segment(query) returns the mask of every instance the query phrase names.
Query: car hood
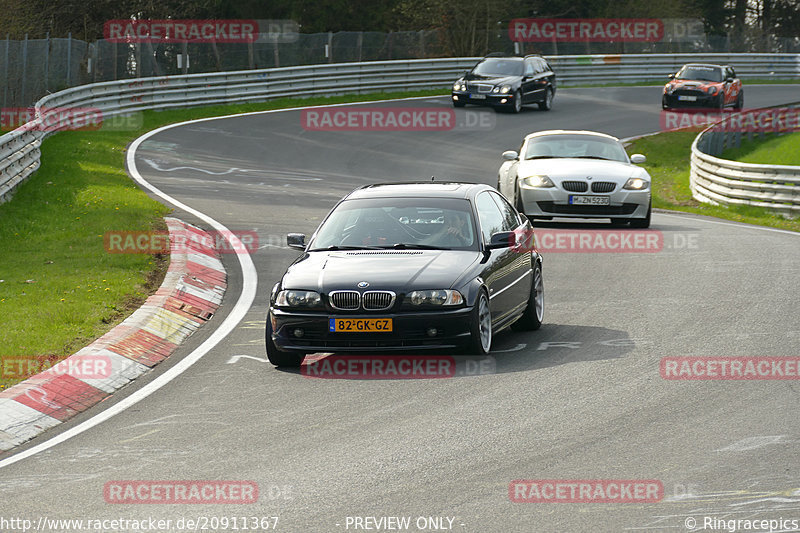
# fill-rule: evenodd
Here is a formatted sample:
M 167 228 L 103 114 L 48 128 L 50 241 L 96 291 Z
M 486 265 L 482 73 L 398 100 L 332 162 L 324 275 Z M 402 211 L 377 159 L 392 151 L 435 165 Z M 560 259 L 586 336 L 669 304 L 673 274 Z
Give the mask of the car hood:
M 358 290 L 357 283 L 366 281 L 370 285 L 362 290 L 392 290 L 399 294 L 412 290 L 453 288 L 469 267 L 481 258 L 482 254 L 476 251 L 402 250 L 354 250 L 350 251 L 319 251 L 307 253 L 290 266 L 282 281 L 282 288 L 314 290 L 325 293 L 335 290 Z
M 633 164 L 613 161 L 594 159 L 564 158 L 554 158 L 552 159 L 542 159 L 524 160 L 519 163 L 518 175 L 522 178 L 534 175 L 546 175 L 557 182 L 576 179 L 585 180 L 588 176 L 595 180 L 599 179 L 618 182 L 626 180 L 631 177 L 642 177 L 647 176 L 646 170 Z
M 464 81 L 479 81 L 491 83 L 496 85 L 503 84 L 512 84 L 520 80 L 521 76 L 486 76 L 469 73 L 464 76 Z
M 681 79 L 669 82 L 668 86 L 673 90 L 681 89 L 704 90 L 710 87 L 719 87 L 723 85 L 722 82 L 715 82 L 692 80 L 679 80 Z

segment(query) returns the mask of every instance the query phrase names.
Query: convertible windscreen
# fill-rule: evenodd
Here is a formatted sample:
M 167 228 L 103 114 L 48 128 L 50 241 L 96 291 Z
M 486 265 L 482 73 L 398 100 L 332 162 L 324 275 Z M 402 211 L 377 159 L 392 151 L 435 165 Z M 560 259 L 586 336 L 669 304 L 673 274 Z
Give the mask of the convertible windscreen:
M 309 250 L 364 249 L 432 249 L 477 250 L 479 244 L 470 205 L 467 200 L 447 198 L 379 198 L 347 200 L 338 205 L 320 228 Z
M 523 72 L 523 65 L 521 61 L 504 59 L 488 59 L 481 62 L 474 68 L 473 73 L 479 75 L 493 77 L 516 76 L 522 76 Z
M 699 81 L 720 82 L 722 81 L 722 73 L 720 68 L 714 67 L 698 67 L 686 66 L 679 71 L 674 78 L 678 79 Z
M 533 138 L 528 143 L 524 159 L 571 158 L 602 159 L 627 163 L 629 162 L 627 155 L 621 145 L 613 140 L 597 136 L 579 135 L 554 135 Z

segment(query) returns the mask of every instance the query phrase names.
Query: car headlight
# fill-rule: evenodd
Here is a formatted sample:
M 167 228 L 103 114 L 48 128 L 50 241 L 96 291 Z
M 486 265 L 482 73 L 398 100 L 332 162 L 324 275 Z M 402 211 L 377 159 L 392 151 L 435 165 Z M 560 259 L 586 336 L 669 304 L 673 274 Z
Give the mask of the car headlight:
M 551 179 L 545 175 L 533 175 L 535 176 L 530 176 L 523 179 L 524 185 L 535 188 L 550 188 L 555 186 Z
M 455 91 L 466 91 L 466 85 L 463 81 L 458 81 L 454 84 L 453 89 Z
M 511 86 L 507 85 L 504 85 L 500 87 L 500 91 L 499 92 L 503 94 L 507 94 L 511 90 Z
M 641 178 L 629 178 L 623 187 L 623 189 L 634 190 L 642 190 L 646 189 L 649 185 L 648 181 Z
M 432 290 L 412 291 L 406 297 L 407 302 L 415 306 L 425 305 L 446 306 L 453 306 L 462 305 L 464 301 L 462 294 L 458 290 L 442 289 L 440 290 Z
M 712 87 L 707 87 L 706 90 L 707 91 L 709 95 L 713 96 L 717 94 L 719 90 L 720 89 L 716 86 L 710 86 Z
M 498 86 L 494 86 L 492 90 L 493 93 L 497 93 L 500 92 L 500 87 Z
M 319 306 L 321 302 L 321 298 L 319 293 L 314 291 L 296 290 L 283 290 L 278 293 L 275 305 L 279 307 L 307 308 L 311 308 Z
M 675 89 L 673 85 L 672 84 L 668 84 L 666 85 L 665 86 L 665 93 L 667 94 L 671 94 L 673 93 Z

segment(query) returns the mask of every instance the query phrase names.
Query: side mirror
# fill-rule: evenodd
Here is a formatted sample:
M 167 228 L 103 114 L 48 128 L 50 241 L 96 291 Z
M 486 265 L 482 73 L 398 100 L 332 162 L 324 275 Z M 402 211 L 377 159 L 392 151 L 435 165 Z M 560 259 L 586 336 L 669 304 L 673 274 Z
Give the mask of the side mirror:
M 518 159 L 519 155 L 516 151 L 510 150 L 502 153 L 502 158 L 507 161 L 513 161 Z
M 305 250 L 306 245 L 305 240 L 305 234 L 295 233 L 288 233 L 287 236 L 287 245 L 291 248 L 301 250 Z
M 637 164 L 641 164 L 646 162 L 646 156 L 642 154 L 633 154 L 630 158 L 632 163 Z
M 668 77 L 669 79 L 673 79 L 675 78 L 675 74 L 673 73 L 669 74 Z
M 507 248 L 512 246 L 516 244 L 515 233 L 512 231 L 505 231 L 503 232 L 499 232 L 492 234 L 490 241 L 486 247 L 488 251 L 489 250 L 503 248 Z
M 725 79 L 726 83 L 732 83 L 734 82 L 734 78 L 730 77 L 729 77 Z

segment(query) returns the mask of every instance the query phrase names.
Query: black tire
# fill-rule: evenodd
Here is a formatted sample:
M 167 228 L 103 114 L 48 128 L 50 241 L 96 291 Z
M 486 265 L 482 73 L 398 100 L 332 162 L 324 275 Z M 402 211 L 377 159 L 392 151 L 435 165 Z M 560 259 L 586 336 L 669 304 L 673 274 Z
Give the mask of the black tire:
M 743 107 L 743 91 L 740 90 L 738 95 L 737 98 L 735 106 L 734 104 L 734 109 L 737 110 L 741 110 Z
M 521 197 L 519 193 L 519 189 L 518 184 L 515 188 L 515 190 L 514 205 L 518 212 L 521 214 L 525 215 L 524 210 L 524 206 L 522 202 Z
M 465 106 L 466 105 L 464 102 L 458 101 L 453 100 L 453 106 L 456 108 L 461 108 Z
M 640 219 L 636 218 L 630 220 L 630 226 L 633 228 L 637 228 L 642 229 L 650 227 L 652 206 L 651 203 L 648 207 L 647 213 L 645 217 Z
M 554 95 L 553 89 L 548 87 L 546 90 L 545 98 L 542 102 L 538 102 L 538 109 L 544 111 L 548 111 L 552 109 L 552 103 Z
M 489 305 L 489 299 L 485 290 L 481 290 L 476 302 L 470 318 L 470 339 L 468 347 L 468 354 L 477 355 L 484 355 L 488 354 L 491 348 L 492 336 L 491 313 Z M 486 313 L 488 313 L 488 323 L 486 319 Z
M 533 277 L 527 306 L 525 311 L 517 321 L 512 324 L 512 329 L 516 331 L 530 331 L 540 329 L 543 321 L 544 305 L 544 293 L 542 271 L 541 265 L 537 260 L 533 270 Z
M 666 96 L 662 96 L 662 109 L 666 110 L 670 109 L 670 108 L 667 102 Z
M 266 331 L 265 336 L 266 352 L 268 360 L 276 367 L 300 367 L 306 355 L 305 353 L 289 352 L 279 350 L 272 340 L 272 327 L 270 319 L 268 315 L 266 322 Z
M 513 101 L 509 107 L 509 111 L 516 114 L 522 111 L 522 93 L 518 90 L 513 93 Z

